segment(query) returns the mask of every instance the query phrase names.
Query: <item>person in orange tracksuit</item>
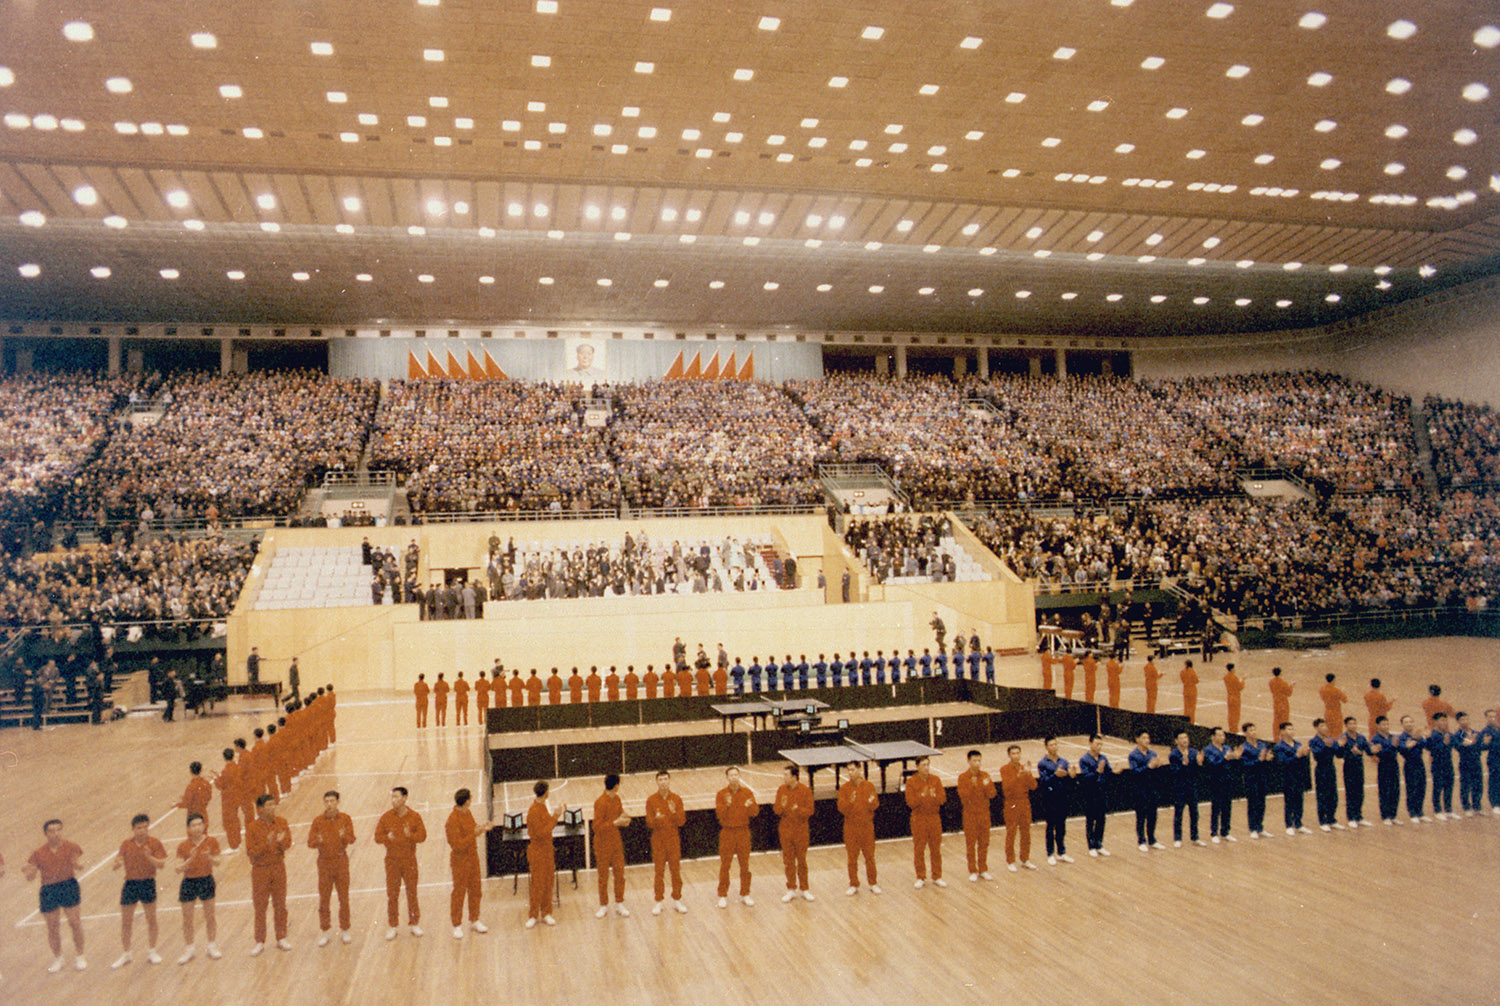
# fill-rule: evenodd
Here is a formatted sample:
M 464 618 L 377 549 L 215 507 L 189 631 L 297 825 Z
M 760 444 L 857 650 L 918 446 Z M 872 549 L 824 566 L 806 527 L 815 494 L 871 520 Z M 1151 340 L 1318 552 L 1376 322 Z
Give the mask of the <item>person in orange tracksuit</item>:
M 601 699 L 601 691 L 603 680 L 598 673 L 597 666 L 591 666 L 590 672 L 583 682 L 589 703 L 598 703 Z
M 617 702 L 621 697 L 621 680 L 615 666 L 611 664 L 608 675 L 604 678 L 606 701 Z
M 214 786 L 220 790 L 221 807 L 228 846 L 232 851 L 239 848 L 241 837 L 241 811 L 244 800 L 242 790 L 243 782 L 241 768 L 234 760 L 234 748 L 227 748 L 223 750 L 224 765 L 214 779 Z
M 1012 873 L 1017 871 L 1016 839 L 1019 834 L 1020 866 L 1029 869 L 1037 868 L 1030 860 L 1030 833 L 1032 818 L 1029 793 L 1037 788 L 1037 781 L 1030 762 L 1021 762 L 1021 746 L 1013 744 L 1007 747 L 1008 763 L 1001 768 L 1001 786 L 1004 796 L 1004 818 L 1006 826 L 1006 851 L 1007 867 Z
M 1366 692 L 1363 698 L 1369 712 L 1370 734 L 1372 736 L 1377 733 L 1375 725 L 1378 717 L 1387 716 L 1395 704 L 1381 691 L 1382 684 L 1380 679 L 1375 678 L 1370 681 L 1370 690 Z M 1500 758 L 1500 754 L 1495 757 Z
M 1191 724 L 1195 721 L 1199 678 L 1191 660 L 1186 660 L 1180 675 L 1183 691 L 1184 714 Z
M 663 698 L 673 698 L 676 693 L 676 688 L 677 680 L 675 674 L 670 665 L 663 667 L 660 677 Z
M 1076 661 L 1071 652 L 1065 652 L 1061 659 L 1063 674 L 1064 694 L 1067 699 L 1072 699 L 1075 681 L 1075 675 Z
M 196 814 L 207 820 L 207 811 L 213 795 L 213 786 L 201 776 L 202 766 L 200 762 L 194 761 L 189 764 L 190 778 L 183 795 L 175 806 L 186 810 L 189 816 Z
M 452 687 L 446 682 L 444 672 L 439 672 L 437 679 L 433 686 L 433 694 L 436 726 L 447 725 L 447 712 L 449 693 Z
M 692 671 L 684 665 L 677 672 L 676 677 L 679 696 L 686 697 L 693 695 L 693 684 L 694 676 Z
M 645 692 L 645 697 L 649 700 L 657 698 L 660 679 L 654 669 L 654 665 L 648 665 L 642 680 Z M 669 683 L 668 688 L 672 687 Z
M 562 688 L 563 682 L 557 667 L 552 667 L 551 673 L 546 682 L 547 700 L 549 705 L 556 705 L 561 704 Z
M 1452 704 L 1441 698 L 1442 690 L 1440 686 L 1433 684 L 1428 687 L 1429 697 L 1421 702 L 1421 708 L 1426 716 L 1429 729 L 1435 729 L 1436 725 L 1435 721 L 1438 714 L 1445 714 L 1452 720 L 1457 716 Z
M 910 825 L 914 846 L 915 887 L 919 889 L 925 885 L 927 872 L 925 850 L 930 849 L 933 882 L 940 887 L 948 886 L 942 878 L 941 835 L 940 808 L 946 799 L 946 791 L 940 779 L 930 773 L 930 757 L 924 756 L 917 763 L 917 772 L 908 779 L 905 788 L 905 801 L 911 812 Z
M 1335 685 L 1335 674 L 1329 672 L 1325 677 L 1325 684 L 1319 688 L 1319 696 L 1325 707 L 1324 718 L 1330 730 L 1336 729 L 1335 724 L 1343 724 L 1343 711 L 1342 706 L 1348 699 L 1348 695 Z
M 553 834 L 558 818 L 547 802 L 549 783 L 540 780 L 532 786 L 535 798 L 527 813 L 526 824 L 528 835 L 527 857 L 529 876 L 529 915 L 524 927 L 533 929 L 539 919 L 551 927 L 556 924 L 552 911 L 553 889 L 555 870 L 555 855 Z
M 478 674 L 474 687 L 477 718 L 479 725 L 483 726 L 486 721 L 486 716 L 490 701 L 490 681 L 482 669 Z
M 997 792 L 991 777 L 981 769 L 981 754 L 977 749 L 967 752 L 968 770 L 960 774 L 956 782 L 956 790 L 963 808 L 963 824 L 969 880 L 993 879 L 988 870 L 987 858 L 992 826 L 991 803 Z
M 618 774 L 610 773 L 604 777 L 604 792 L 595 800 L 593 821 L 594 833 L 594 852 L 597 875 L 599 902 L 596 918 L 602 918 L 608 914 L 610 877 L 613 873 L 616 910 L 621 917 L 628 917 L 630 913 L 623 902 L 625 889 L 624 852 L 620 828 L 630 825 L 631 818 L 624 812 L 623 803 L 618 792 L 620 778 Z
M 1044 650 L 1041 655 L 1042 684 L 1042 688 L 1049 691 L 1054 690 L 1053 675 L 1053 666 L 1054 660 L 1050 650 Z
M 627 666 L 627 672 L 623 680 L 625 692 L 625 697 L 627 701 L 636 701 L 639 696 L 640 679 L 635 670 L 633 664 Z
M 416 724 L 418 728 L 423 728 L 427 725 L 428 717 L 428 704 L 430 688 L 425 681 L 425 674 L 420 674 L 414 686 L 414 692 L 416 711 Z
M 400 890 L 404 882 L 407 894 L 408 916 L 411 935 L 418 937 L 424 935 L 420 925 L 420 909 L 418 895 L 418 866 L 416 858 L 416 846 L 427 839 L 424 821 L 418 813 L 407 806 L 408 792 L 402 785 L 391 790 L 391 809 L 383 813 L 375 828 L 374 841 L 386 847 L 385 860 L 388 928 L 385 938 L 390 941 L 396 938 L 399 921 Z
M 1112 655 L 1105 663 L 1108 703 L 1109 707 L 1116 708 L 1120 707 L 1121 691 L 1121 679 L 1123 668 L 1121 663 Z
M 518 708 L 526 704 L 526 685 L 520 677 L 518 670 L 513 670 L 508 686 L 511 708 Z
M 583 700 L 583 678 L 579 675 L 579 670 L 575 665 L 567 682 L 567 687 L 569 695 L 569 703 L 574 705 L 581 704 Z
M 1290 699 L 1295 686 L 1282 678 L 1282 668 L 1273 666 L 1272 676 L 1268 683 L 1273 705 L 1272 722 L 1278 726 L 1282 723 L 1290 722 Z
M 680 867 L 680 829 L 687 822 L 682 798 L 670 790 L 670 773 L 660 770 L 656 776 L 657 792 L 648 797 L 646 804 L 646 822 L 651 831 L 651 844 L 654 869 L 654 915 L 659 915 L 663 907 L 665 891 L 664 874 L 670 867 L 673 908 L 680 913 L 686 913 L 687 909 L 681 900 L 682 882 Z
M 1093 703 L 1097 685 L 1097 662 L 1093 651 L 1088 651 L 1081 663 L 1084 674 L 1084 702 Z
M 254 945 L 249 954 L 256 957 L 263 951 L 267 935 L 267 906 L 272 908 L 278 949 L 290 950 L 292 945 L 288 941 L 287 882 L 284 856 L 293 843 L 288 821 L 276 814 L 279 805 L 276 797 L 265 792 L 256 798 L 256 816 L 246 824 L 245 845 L 251 868 L 252 901 L 254 914 Z
M 783 783 L 778 789 L 773 809 L 779 820 L 778 831 L 788 888 L 782 899 L 783 903 L 793 901 L 800 894 L 807 902 L 816 900 L 808 885 L 807 853 L 810 841 L 809 820 L 816 808 L 811 788 L 801 782 L 799 766 L 789 765 L 784 768 Z
M 711 693 L 713 682 L 713 676 L 708 666 L 704 665 L 699 667 L 694 676 L 697 686 L 697 695 L 707 695 Z
M 445 837 L 450 849 L 450 870 L 452 881 L 450 900 L 450 912 L 454 938 L 463 939 L 463 909 L 467 899 L 470 927 L 474 933 L 484 934 L 489 930 L 479 919 L 482 891 L 480 867 L 477 845 L 478 837 L 493 828 L 493 821 L 477 824 L 470 809 L 471 792 L 466 787 L 455 792 L 455 806 L 445 823 Z
M 1242 723 L 1240 718 L 1242 701 L 1242 693 L 1245 687 L 1245 680 L 1235 673 L 1235 663 L 1228 663 L 1223 679 L 1226 689 L 1227 712 L 1225 722 L 1229 725 L 1229 729 L 1236 729 Z
M 350 880 L 347 848 L 356 841 L 352 818 L 339 810 L 340 794 L 331 789 L 323 795 L 324 811 L 310 823 L 307 846 L 317 850 L 317 865 L 320 932 L 318 946 L 326 946 L 330 941 L 332 922 L 331 902 L 333 893 L 337 892 L 339 900 L 340 939 L 345 945 L 352 942 L 349 898 Z
M 265 789 L 256 776 L 254 762 L 243 738 L 236 738 L 233 743 L 237 756 L 237 766 L 240 773 L 238 790 L 240 815 L 246 827 L 256 815 L 255 799 Z
M 712 677 L 713 695 L 722 696 L 727 694 L 728 678 L 728 673 L 726 669 L 723 665 L 718 665 L 713 672 Z
M 847 765 L 848 779 L 838 790 L 836 806 L 843 817 L 843 838 L 846 850 L 849 885 L 845 895 L 853 896 L 859 892 L 858 865 L 860 855 L 864 856 L 867 880 L 873 894 L 882 894 L 877 882 L 877 870 L 874 857 L 875 847 L 874 815 L 879 805 L 879 798 L 874 784 L 865 778 L 863 762 L 852 761 Z
M 739 862 L 740 896 L 747 908 L 755 904 L 750 894 L 752 880 L 749 862 L 750 846 L 749 821 L 758 814 L 759 806 L 752 792 L 740 782 L 740 769 L 732 766 L 726 769 L 727 785 L 716 794 L 715 811 L 720 827 L 718 847 L 720 863 L 718 891 L 718 904 L 721 909 L 727 907 L 727 896 L 729 891 L 731 862 L 738 856 Z
M 455 725 L 468 725 L 469 721 L 468 710 L 468 698 L 471 687 L 464 677 L 463 671 L 458 671 L 456 680 L 453 685 L 453 697 L 455 713 Z
M 266 738 L 266 731 L 262 728 L 255 728 L 253 734 L 254 740 L 249 751 L 249 756 L 252 766 L 251 773 L 257 784 L 257 796 L 262 792 L 269 792 L 279 800 L 281 794 L 273 767 L 271 763 Z
M 544 687 L 542 679 L 538 676 L 537 671 L 533 668 L 525 684 L 527 700 L 525 705 L 532 706 L 540 706 Z
M 1153 659 L 1149 657 L 1143 669 L 1146 701 L 1146 712 L 1150 714 L 1155 712 L 1157 702 L 1159 681 L 1164 675 L 1156 666 Z

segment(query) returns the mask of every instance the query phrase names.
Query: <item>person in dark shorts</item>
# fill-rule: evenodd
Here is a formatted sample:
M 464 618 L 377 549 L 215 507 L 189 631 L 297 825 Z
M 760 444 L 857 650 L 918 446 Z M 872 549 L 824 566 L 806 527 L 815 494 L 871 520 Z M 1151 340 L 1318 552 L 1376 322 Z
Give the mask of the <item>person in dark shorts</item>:
M 217 840 L 207 833 L 205 817 L 193 812 L 187 819 L 187 838 L 176 849 L 177 864 L 175 868 L 182 875 L 178 898 L 181 907 L 183 935 L 186 948 L 176 963 L 187 964 L 195 956 L 196 948 L 194 932 L 194 904 L 201 901 L 205 924 L 207 957 L 216 960 L 223 956 L 216 942 L 216 921 L 215 908 L 216 886 L 212 871 L 219 865 L 221 849 Z
M 75 969 L 82 971 L 87 967 L 84 951 L 84 937 L 79 908 L 81 897 L 76 877 L 83 851 L 78 845 L 63 838 L 63 823 L 57 819 L 51 819 L 44 823 L 45 843 L 31 854 L 23 868 L 23 875 L 29 881 L 40 877 L 39 909 L 46 923 L 49 946 L 55 958 L 48 973 L 58 973 L 64 966 L 61 939 L 61 919 L 66 915 L 75 948 Z
M 147 814 L 137 814 L 131 820 L 132 836 L 123 842 L 112 865 L 113 870 L 124 870 L 125 878 L 120 897 L 122 955 L 111 965 L 111 969 L 117 969 L 133 961 L 131 950 L 135 905 L 141 905 L 147 922 L 148 932 L 148 962 L 158 964 L 162 960 L 156 950 L 159 932 L 156 914 L 156 874 L 167 862 L 167 853 L 162 843 L 149 833 L 150 819 Z

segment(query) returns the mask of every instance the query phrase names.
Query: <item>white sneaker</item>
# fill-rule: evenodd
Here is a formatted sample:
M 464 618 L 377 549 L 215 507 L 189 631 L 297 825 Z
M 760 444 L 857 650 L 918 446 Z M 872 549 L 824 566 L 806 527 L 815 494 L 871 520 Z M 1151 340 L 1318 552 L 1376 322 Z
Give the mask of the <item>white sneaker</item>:
M 935 878 L 933 882 L 935 886 L 941 888 L 945 888 L 948 886 L 946 881 L 940 878 Z
M 339 934 L 341 942 L 346 945 L 351 944 L 352 942 L 352 935 L 348 929 L 342 929 Z M 476 931 L 484 931 L 484 930 L 476 928 Z M 479 923 L 475 923 L 476 927 L 478 927 Z
M 857 895 L 859 890 L 857 886 L 851 886 L 846 889 L 846 896 L 853 896 Z
M 817 898 L 808 890 L 804 890 L 802 893 L 803 900 L 809 902 L 814 902 Z
M 754 907 L 755 903 L 752 896 L 747 895 L 742 897 L 743 904 L 747 907 Z
M 132 954 L 127 950 L 109 966 L 113 970 L 118 969 L 128 964 L 132 963 L 133 959 Z
M 656 901 L 651 913 L 655 916 L 660 916 L 663 910 L 664 902 L 660 901 Z
M 782 903 L 790 903 L 793 899 L 797 897 L 797 892 L 793 890 L 787 890 L 781 898 Z
M 1332 829 L 1330 825 L 1326 824 L 1322 824 L 1318 827 L 1322 832 L 1331 833 Z
M 1332 826 L 1333 829 L 1339 831 L 1348 830 L 1344 824 L 1335 822 Z
M 317 947 L 326 947 L 330 941 L 330 935 L 326 930 L 320 934 L 317 940 Z
M 1096 849 L 1088 849 L 1088 855 L 1092 858 L 1097 858 L 1099 855 L 1099 851 Z
M 64 965 L 64 958 L 59 955 L 47 969 L 47 973 L 55 974 L 61 971 Z
M 1173 845 L 1174 848 L 1182 848 L 1183 844 L 1181 840 L 1174 840 Z
M 878 885 L 871 885 L 871 893 L 875 895 L 882 895 L 884 890 Z
M 1031 870 L 1036 870 L 1037 866 L 1029 860 L 1021 861 L 1021 866 L 1026 869 Z
M 925 885 L 925 880 L 918 878 L 920 879 L 915 880 L 914 885 L 913 885 L 915 889 L 922 889 Z
M 1249 834 L 1249 838 L 1252 840 L 1258 840 L 1260 837 L 1260 833 L 1252 830 Z
M 75 969 L 80 972 L 86 970 L 88 966 L 85 958 L 81 953 L 75 957 L 74 965 Z
M 223 955 L 216 942 L 210 942 L 207 946 L 207 955 L 210 959 L 217 960 L 221 959 Z
M 1014 863 L 1007 863 L 1007 870 L 1013 873 L 1018 872 L 1018 866 Z
M 1382 819 L 1382 826 L 1392 826 L 1394 822 L 1390 819 Z
M 1146 843 L 1141 843 L 1138 847 L 1140 852 L 1145 853 L 1149 851 L 1149 847 Z
M 1434 820 L 1433 817 L 1424 815 L 1420 818 L 1421 822 L 1426 823 L 1433 823 Z
M 464 939 L 464 931 L 462 926 L 455 926 L 452 931 L 453 937 L 456 939 Z
M 543 916 L 542 922 L 549 926 L 554 926 L 557 924 L 555 918 L 550 914 Z
M 1062 854 L 1058 856 L 1059 862 L 1071 864 L 1075 863 L 1074 858 L 1066 854 Z
M 162 963 L 162 958 L 153 947 L 148 950 L 147 959 L 149 964 L 158 964 Z
M 726 909 L 728 906 L 728 902 L 727 897 L 720 897 L 717 902 L 717 906 L 721 909 Z
M 1233 843 L 1237 843 L 1237 839 L 1235 837 L 1225 834 L 1222 838 L 1224 842 Z
M 190 962 L 195 957 L 195 946 L 189 946 L 177 960 L 177 965 L 184 965 Z
M 971 882 L 978 882 L 979 878 L 978 873 L 970 873 L 968 876 L 968 880 Z
M 1496 816 L 1500 816 L 1500 806 L 1492 806 L 1491 814 Z
M 595 917 L 602 920 L 608 913 L 608 906 L 600 906 L 595 913 Z
M 1161 850 L 1165 850 L 1165 846 L 1159 842 L 1155 842 L 1151 844 L 1151 848 L 1161 851 Z
M 256 957 L 260 955 L 265 949 L 264 943 L 255 943 L 249 952 L 249 956 Z
M 414 937 L 422 938 L 424 932 L 419 925 L 412 925 L 410 928 L 410 934 Z
M 1056 866 L 1058 861 L 1056 855 L 1048 855 L 1046 859 L 1049 866 Z
M 1221 840 L 1219 836 L 1215 835 L 1210 838 L 1211 844 L 1220 844 Z
M 1358 823 L 1363 827 L 1374 827 L 1373 822 L 1367 819 L 1363 819 Z
M 388 941 L 395 940 L 398 934 L 398 930 L 392 926 L 386 931 L 385 938 Z
M 616 912 L 619 917 L 629 917 L 631 913 L 625 905 L 621 903 L 616 903 Z
M 1286 832 L 1287 836 L 1294 836 L 1298 830 L 1295 827 L 1287 827 Z
M 529 930 L 534 928 L 537 923 L 537 919 L 534 917 L 530 917 L 526 920 L 524 928 Z
M 673 907 L 676 912 L 680 914 L 686 914 L 688 910 L 687 906 L 680 900 L 673 900 Z
M 289 951 L 292 949 L 292 945 L 286 938 L 282 938 L 277 941 L 277 948 L 283 951 Z
M 1112 855 L 1106 848 L 1100 846 L 1098 852 L 1101 857 L 1108 857 Z
M 992 873 L 988 871 L 985 871 L 980 874 L 981 879 L 986 881 L 990 881 L 994 879 L 994 877 Z
M 1464 817 L 1468 818 L 1473 817 L 1475 812 L 1472 810 L 1465 810 L 1464 813 Z
M 1298 833 L 1303 834 L 1312 834 L 1311 828 L 1304 826 L 1297 828 Z

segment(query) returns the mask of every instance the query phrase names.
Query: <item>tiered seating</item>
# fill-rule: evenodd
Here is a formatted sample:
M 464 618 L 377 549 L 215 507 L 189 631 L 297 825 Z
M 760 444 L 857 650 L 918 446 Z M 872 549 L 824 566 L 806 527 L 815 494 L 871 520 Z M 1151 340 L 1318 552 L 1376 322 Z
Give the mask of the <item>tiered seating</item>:
M 542 539 L 517 542 L 513 559 L 508 552 L 498 553 L 489 570 L 493 597 L 506 600 L 637 595 L 707 593 L 779 589 L 777 575 L 764 554 L 773 545 L 769 534 L 745 539 L 729 537 L 713 542 L 701 539 L 695 542 L 651 542 L 643 534 L 639 539 L 624 537 L 583 540 Z
M 372 604 L 371 584 L 372 570 L 362 563 L 360 546 L 343 547 L 302 547 L 277 549 L 256 601 L 255 610 L 352 607 Z
M 1500 414 L 1488 406 L 1470 404 L 1429 396 L 1424 403 L 1432 452 L 1433 467 L 1442 485 L 1446 487 L 1470 486 L 1475 484 L 1500 482 Z

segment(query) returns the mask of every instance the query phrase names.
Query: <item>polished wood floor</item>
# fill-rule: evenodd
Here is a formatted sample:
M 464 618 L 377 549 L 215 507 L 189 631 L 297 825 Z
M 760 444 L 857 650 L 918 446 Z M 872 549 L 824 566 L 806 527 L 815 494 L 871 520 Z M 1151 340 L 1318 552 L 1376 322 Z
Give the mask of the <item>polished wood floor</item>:
M 58 1003 L 105 997 L 119 1004 L 195 999 L 220 1003 L 278 1000 L 372 1004 L 487 997 L 525 1004 L 604 998 L 625 1003 L 914 1003 L 1215 1001 L 1495 1001 L 1500 964 L 1492 943 L 1500 921 L 1500 817 L 1424 825 L 1248 841 L 1236 806 L 1237 844 L 1140 854 L 1132 845 L 1128 815 L 1108 822 L 1109 860 L 1085 857 L 1079 822 L 1070 827 L 1070 850 L 1080 862 L 1051 868 L 1042 861 L 1040 824 L 1032 834 L 1040 869 L 973 885 L 964 880 L 962 837 L 944 837 L 948 889 L 913 890 L 910 840 L 882 843 L 878 853 L 886 895 L 846 898 L 842 849 L 812 851 L 813 903 L 780 903 L 783 882 L 777 854 L 754 856 L 756 907 L 714 908 L 715 862 L 685 863 L 689 916 L 650 915 L 650 867 L 628 870 L 630 918 L 594 919 L 593 873 L 582 874 L 577 892 L 565 880 L 557 927 L 525 931 L 526 893 L 498 880 L 485 881 L 487 935 L 452 939 L 447 914 L 447 862 L 440 829 L 458 786 L 480 791 L 481 733 L 477 726 L 415 729 L 408 695 L 343 695 L 338 741 L 282 804 L 300 844 L 325 788 L 339 788 L 361 836 L 353 851 L 355 942 L 317 949 L 313 853 L 299 846 L 289 858 L 293 950 L 249 958 L 248 869 L 242 854 L 230 857 L 220 874 L 220 961 L 173 964 L 183 945 L 173 897 L 161 903 L 163 965 L 144 964 L 144 925 L 136 922 L 136 963 L 116 972 L 107 967 L 119 952 L 118 877 L 108 866 L 134 812 L 147 812 L 169 848 L 181 839 L 183 814 L 173 808 L 194 757 L 210 765 L 225 742 L 270 717 L 242 701 L 219 716 L 173 724 L 133 717 L 114 725 L 0 733 L 6 812 L 0 820 L 0 916 L 10 923 L 0 944 L 0 990 L 8 1003 Z M 1322 713 L 1315 689 L 1330 670 L 1355 700 L 1375 674 L 1402 711 L 1416 708 L 1431 680 L 1457 705 L 1477 714 L 1500 702 L 1500 640 L 1437 639 L 1347 646 L 1321 652 L 1270 651 L 1236 656 L 1250 677 L 1245 716 L 1269 718 L 1264 678 L 1278 662 L 1297 685 L 1292 714 L 1301 724 Z M 59 816 L 85 851 L 84 904 L 89 970 L 48 976 L 44 931 L 20 869 L 48 816 Z M 368 839 L 396 784 L 407 785 L 433 836 L 421 851 L 424 938 L 386 942 L 381 853 Z M 703 770 L 677 775 L 677 789 L 705 806 L 723 775 Z M 1223 707 L 1222 657 L 1200 687 L 1200 723 Z M 1037 661 L 1018 657 L 1000 665 L 1005 683 L 1037 684 Z M 748 766 L 746 781 L 767 799 L 776 785 L 777 765 Z M 591 803 L 598 780 L 576 778 L 558 788 L 567 803 Z M 1175 660 L 1167 662 L 1160 712 L 1181 710 Z M 1140 659 L 1128 664 L 1125 705 L 1141 707 Z M 627 811 L 638 814 L 650 780 L 626 779 Z M 949 750 L 935 767 L 949 780 L 962 768 L 962 750 Z M 525 788 L 516 784 L 497 791 L 497 805 L 524 806 Z M 996 831 L 991 861 L 1003 861 L 1003 832 Z M 986 764 L 998 767 L 1002 752 L 986 748 Z

